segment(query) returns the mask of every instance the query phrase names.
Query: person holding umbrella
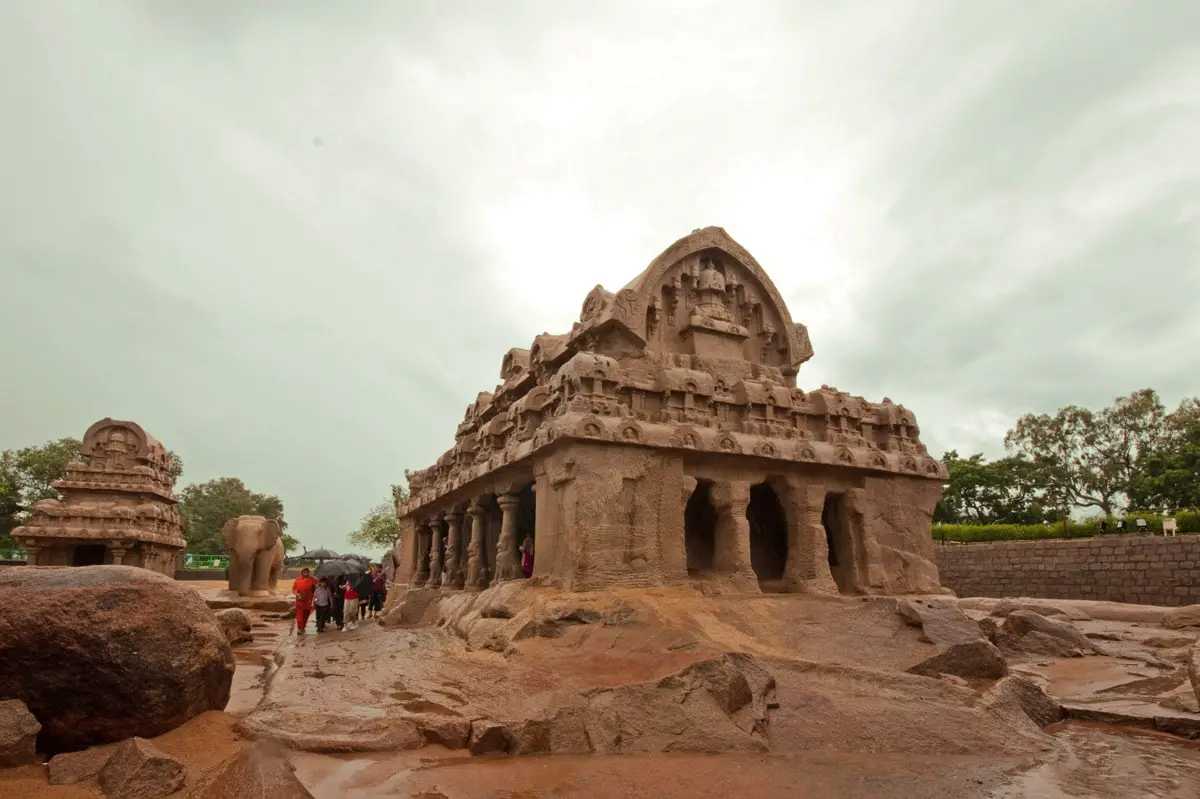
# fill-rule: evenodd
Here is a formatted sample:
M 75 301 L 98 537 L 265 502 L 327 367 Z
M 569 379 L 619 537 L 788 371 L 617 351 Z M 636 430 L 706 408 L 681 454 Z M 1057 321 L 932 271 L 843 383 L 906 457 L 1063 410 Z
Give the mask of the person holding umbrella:
M 345 578 L 344 574 L 332 578 L 333 582 L 332 599 L 332 618 L 339 631 L 343 629 Z
M 333 609 L 333 619 L 340 629 L 345 629 L 352 616 L 357 620 L 358 608 L 356 603 L 353 614 L 350 613 L 350 599 L 359 600 L 366 598 L 366 592 L 358 587 L 355 578 L 360 577 L 367 567 L 358 560 L 344 558 L 327 561 L 317 568 L 316 576 L 332 580 L 334 584 Z M 355 590 L 348 590 L 353 582 Z

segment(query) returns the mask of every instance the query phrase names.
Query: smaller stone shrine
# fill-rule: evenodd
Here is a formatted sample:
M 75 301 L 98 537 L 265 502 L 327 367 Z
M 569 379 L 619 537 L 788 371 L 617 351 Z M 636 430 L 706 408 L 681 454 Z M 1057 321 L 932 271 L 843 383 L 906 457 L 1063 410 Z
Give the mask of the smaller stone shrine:
M 30 523 L 15 529 L 12 535 L 24 545 L 30 565 L 45 566 L 126 565 L 138 566 L 173 577 L 181 551 L 185 548 L 166 448 L 135 423 L 106 418 L 91 425 L 84 437 L 81 449 L 82 460 L 68 463 L 66 477 L 52 484 L 63 494 L 63 500 L 47 499 L 34 503 Z

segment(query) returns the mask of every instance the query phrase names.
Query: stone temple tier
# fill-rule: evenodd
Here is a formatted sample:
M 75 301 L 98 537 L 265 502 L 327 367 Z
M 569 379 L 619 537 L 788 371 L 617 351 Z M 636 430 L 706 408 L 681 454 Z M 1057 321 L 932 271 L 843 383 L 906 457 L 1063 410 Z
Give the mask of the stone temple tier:
M 81 449 L 82 461 L 68 463 L 66 477 L 52 484 L 63 494 L 63 500 L 47 499 L 33 504 L 30 524 L 16 528 L 11 534 L 25 546 L 30 566 L 75 566 L 110 564 L 140 566 L 173 577 L 179 555 L 185 546 L 165 447 L 135 423 L 107 418 L 93 424 L 85 434 Z
M 809 393 L 796 387 L 797 369 L 813 355 L 806 327 L 793 321 L 775 286 L 753 257 L 719 228 L 709 227 L 678 240 L 627 286 L 614 294 L 597 285 L 587 296 L 578 322 L 567 335 L 537 335 L 530 349 L 511 349 L 503 358 L 500 384 L 468 406 L 453 447 L 429 468 L 408 475 L 410 497 L 395 506 L 403 534 L 401 573 L 416 587 L 477 590 L 522 575 L 519 547 L 532 539 L 535 579 L 572 591 L 703 582 L 708 590 L 867 593 L 935 592 L 941 590 L 932 551 L 931 519 L 948 473 L 920 442 L 915 416 L 889 400 L 874 404 L 825 386 Z

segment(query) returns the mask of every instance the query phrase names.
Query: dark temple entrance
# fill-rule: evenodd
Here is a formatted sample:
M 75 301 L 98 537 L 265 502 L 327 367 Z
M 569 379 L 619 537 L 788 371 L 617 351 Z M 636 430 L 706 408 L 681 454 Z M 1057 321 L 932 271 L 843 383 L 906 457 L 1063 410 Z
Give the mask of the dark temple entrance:
M 691 495 L 685 508 L 685 546 L 688 576 L 696 576 L 712 570 L 714 565 L 717 514 L 711 499 L 711 484 L 706 481 L 699 481 Z
M 88 544 L 75 546 L 72 559 L 72 566 L 82 566 L 103 565 L 105 561 L 106 550 L 106 546 L 102 544 Z
M 517 495 L 519 499 L 517 522 L 517 534 L 514 546 L 518 548 L 517 556 L 522 565 L 522 574 L 527 577 L 532 575 L 536 550 L 534 545 L 536 526 L 536 495 L 532 486 L 526 486 Z M 531 551 L 528 555 L 529 574 L 525 574 L 526 553 L 521 551 L 521 547 L 528 547 Z
M 788 557 L 788 531 L 786 515 L 777 494 L 769 484 L 763 483 L 751 486 L 750 499 L 746 513 L 750 529 L 750 544 L 751 564 L 759 580 L 761 590 L 782 591 L 782 582 Z
M 855 589 L 853 577 L 853 549 L 848 516 L 845 505 L 845 498 L 843 494 L 828 494 L 825 499 L 822 515 L 822 523 L 825 530 L 828 552 L 829 567 L 834 580 L 840 592 L 844 594 L 854 593 Z

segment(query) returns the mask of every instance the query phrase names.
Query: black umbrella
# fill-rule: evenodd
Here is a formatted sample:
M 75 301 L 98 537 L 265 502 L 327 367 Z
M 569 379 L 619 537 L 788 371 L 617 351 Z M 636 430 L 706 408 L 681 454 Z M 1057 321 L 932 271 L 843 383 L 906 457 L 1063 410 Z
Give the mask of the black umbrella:
M 325 560 L 335 559 L 339 557 L 338 553 L 328 549 L 321 548 L 311 551 L 307 551 L 300 556 L 301 558 L 320 561 Z
M 342 575 L 361 574 L 367 572 L 367 566 L 359 561 L 351 559 L 347 560 L 328 560 L 318 566 L 314 572 L 316 577 L 334 577 Z
M 350 553 L 340 556 L 340 560 L 345 561 L 357 561 L 365 564 L 369 564 L 373 561 L 367 556 L 354 553 Z

